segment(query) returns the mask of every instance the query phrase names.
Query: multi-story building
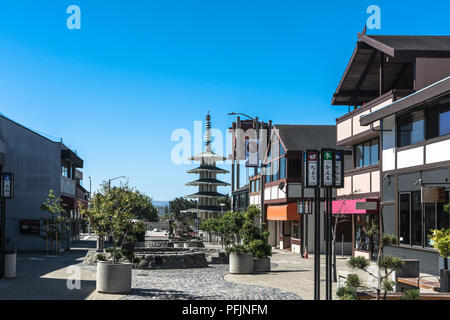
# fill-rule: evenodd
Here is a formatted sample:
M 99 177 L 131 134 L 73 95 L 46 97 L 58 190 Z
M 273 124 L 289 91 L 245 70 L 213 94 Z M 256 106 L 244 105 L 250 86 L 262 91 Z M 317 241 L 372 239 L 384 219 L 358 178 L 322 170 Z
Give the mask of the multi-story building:
M 374 36 L 358 33 L 358 42 L 332 100 L 332 105 L 349 105 L 349 112 L 336 120 L 337 126 L 337 145 L 353 147 L 352 168 L 345 171 L 344 188 L 338 190 L 337 200 L 333 205 L 333 211 L 353 215 L 353 255 L 374 258 L 376 254 L 376 239 L 367 236 L 366 231 L 373 223 L 380 225 L 380 234 L 395 234 L 399 240 L 398 245 L 386 248 L 386 253 L 405 258 L 419 259 L 422 272 L 437 274 L 439 261 L 436 251 L 431 248 L 427 237 L 430 229 L 448 226 L 448 215 L 442 213 L 443 203 L 426 204 L 421 202 L 421 182 L 445 186 L 449 178 L 449 139 L 446 129 L 450 124 L 448 114 L 448 79 L 442 80 L 450 75 L 450 37 L 416 36 Z
M 314 252 L 314 237 L 315 233 L 314 220 L 308 214 L 300 215 L 298 211 L 298 204 L 305 205 L 306 211 L 313 213 L 314 188 L 303 188 L 304 168 L 304 154 L 307 149 L 318 150 L 325 148 L 335 148 L 336 142 L 336 127 L 332 125 L 274 125 L 269 143 L 265 160 L 264 204 L 266 215 L 264 219 L 267 224 L 270 233 L 269 242 L 272 246 L 290 250 L 303 254 L 305 251 Z M 350 249 L 351 231 L 349 222 L 341 222 L 338 226 L 338 236 L 339 242 L 344 237 L 346 253 Z M 321 201 L 320 212 L 323 213 L 325 209 L 324 189 L 321 189 Z M 321 251 L 325 251 L 325 240 L 324 229 L 321 227 Z M 321 226 L 324 222 L 324 215 L 320 214 Z M 348 159 L 349 151 L 346 156 Z
M 87 204 L 87 192 L 81 185 L 82 173 L 79 169 L 83 168 L 83 160 L 74 152 L 68 148 L 60 141 L 53 141 L 34 131 L 27 128 L 1 114 L 0 119 L 0 159 L 1 171 L 14 173 L 15 182 L 14 198 L 6 201 L 6 248 L 16 249 L 20 251 L 47 251 L 46 226 L 42 224 L 41 219 L 48 217 L 48 213 L 42 211 L 40 207 L 52 189 L 55 195 L 61 198 L 67 212 L 71 218 L 70 229 L 65 239 L 60 239 L 60 250 L 70 249 L 71 240 L 79 239 L 80 224 L 79 203 Z

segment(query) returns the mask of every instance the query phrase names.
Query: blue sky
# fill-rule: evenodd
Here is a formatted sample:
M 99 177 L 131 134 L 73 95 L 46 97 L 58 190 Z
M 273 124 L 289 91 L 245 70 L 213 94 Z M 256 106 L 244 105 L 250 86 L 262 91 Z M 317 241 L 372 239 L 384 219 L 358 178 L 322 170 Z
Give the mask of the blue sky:
M 174 129 L 183 128 L 193 131 L 194 120 L 203 120 L 207 110 L 211 111 L 214 127 L 225 131 L 233 119 L 225 114 L 232 111 L 241 112 L 277 123 L 296 124 L 335 124 L 335 118 L 345 113 L 348 108 L 330 105 L 331 98 L 354 48 L 357 32 L 362 31 L 367 18 L 366 8 L 373 3 L 381 7 L 381 30 L 370 30 L 368 34 L 394 34 L 449 35 L 448 17 L 450 6 L 449 1 L 331 1 L 245 1 L 227 0 L 165 1 L 37 0 L 2 1 L 0 15 L 0 112 L 30 128 L 61 138 L 85 160 L 85 187 L 91 175 L 94 190 L 102 180 L 122 175 L 128 176 L 131 184 L 159 201 L 195 192 L 183 184 L 194 178 L 184 172 L 194 165 L 174 165 L 169 157 L 175 144 L 169 139 Z M 66 26 L 66 7 L 76 3 L 81 9 L 81 30 L 68 30 Z

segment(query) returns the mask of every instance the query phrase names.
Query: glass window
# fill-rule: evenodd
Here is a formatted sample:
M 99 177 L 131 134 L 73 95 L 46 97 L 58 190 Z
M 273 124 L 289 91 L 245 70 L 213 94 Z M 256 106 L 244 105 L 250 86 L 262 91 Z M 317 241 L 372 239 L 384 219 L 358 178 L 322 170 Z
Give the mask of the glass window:
M 397 126 L 398 130 L 397 135 L 397 143 L 399 147 L 405 146 L 423 141 L 424 139 L 424 110 L 419 110 L 403 116 L 399 117 L 397 121 Z
M 369 166 L 370 164 L 370 150 L 371 152 L 370 142 L 367 142 L 363 144 L 363 165 L 365 166 Z
M 295 222 L 297 221 L 293 222 L 293 232 L 292 237 L 296 239 L 300 239 L 300 226 L 299 222 Z
M 364 162 L 363 153 L 363 145 L 358 145 L 356 146 L 355 147 L 355 168 L 362 167 Z
M 301 176 L 301 168 L 302 159 L 300 158 L 288 158 L 288 178 L 300 178 Z
M 279 178 L 282 179 L 286 178 L 286 159 L 285 157 L 281 157 L 279 161 Z
M 271 165 L 270 161 L 267 165 L 266 170 L 266 182 L 270 182 L 272 181 L 271 170 Z
M 281 143 L 279 143 L 280 149 L 279 154 L 280 156 L 285 155 L 285 151 Z
M 423 237 L 422 220 L 421 194 L 419 190 L 411 193 L 412 198 L 411 209 L 411 244 L 417 246 L 422 246 L 423 244 L 422 235 Z
M 367 234 L 368 229 L 369 225 L 369 215 L 358 215 L 356 219 L 357 219 L 355 225 L 355 249 L 360 250 L 370 251 L 370 238 Z
M 370 163 L 371 165 L 378 164 L 379 160 L 379 148 L 378 139 L 375 139 L 371 141 L 370 152 Z
M 274 160 L 272 164 L 273 180 L 274 181 L 278 180 L 279 178 L 279 173 L 278 168 L 279 160 Z
M 450 103 L 445 104 L 447 105 L 441 106 L 440 110 L 439 119 L 439 135 L 442 136 L 448 134 L 450 134 Z
M 410 236 L 409 238 L 410 230 L 410 194 L 400 194 L 399 201 L 400 199 L 399 215 L 400 215 L 399 219 L 400 239 L 399 239 L 401 244 L 410 244 Z
M 430 241 L 428 237 L 432 234 L 432 229 L 433 231 L 436 227 L 436 208 L 435 204 L 431 203 L 425 203 L 424 207 L 425 209 L 425 246 L 430 247 L 431 247 Z
M 449 228 L 450 224 L 450 217 L 449 219 L 450 214 L 449 213 L 444 211 L 444 204 L 442 203 L 438 203 L 437 206 L 437 215 L 436 220 L 437 224 L 436 228 L 438 229 Z

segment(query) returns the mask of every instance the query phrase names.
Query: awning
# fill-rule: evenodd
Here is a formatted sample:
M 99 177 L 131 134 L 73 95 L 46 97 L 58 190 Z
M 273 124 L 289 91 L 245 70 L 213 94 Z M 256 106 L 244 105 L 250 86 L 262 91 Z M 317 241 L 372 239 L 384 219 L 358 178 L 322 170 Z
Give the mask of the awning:
M 88 202 L 84 200 L 76 198 L 69 197 L 62 195 L 61 196 L 62 203 L 66 210 L 67 209 L 80 209 L 80 205 L 85 208 L 89 207 L 88 206 Z
M 335 214 L 377 214 L 379 211 L 379 198 L 363 198 L 361 199 L 355 199 L 337 200 L 332 202 L 332 213 Z
M 299 220 L 300 216 L 297 212 L 297 203 L 288 203 L 290 204 L 282 205 L 278 205 L 268 206 L 267 211 L 267 220 L 285 221 L 294 220 Z

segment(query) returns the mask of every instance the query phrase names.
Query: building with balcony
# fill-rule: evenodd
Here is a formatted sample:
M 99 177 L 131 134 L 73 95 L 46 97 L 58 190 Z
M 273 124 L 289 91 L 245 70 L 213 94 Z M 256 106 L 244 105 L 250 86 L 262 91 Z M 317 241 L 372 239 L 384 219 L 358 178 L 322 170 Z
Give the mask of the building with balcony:
M 421 272 L 437 274 L 439 261 L 436 251 L 431 248 L 427 237 L 430 229 L 448 226 L 448 214 L 442 212 L 443 203 L 421 203 L 421 183 L 432 183 L 447 188 L 448 199 L 449 161 L 449 140 L 447 128 L 450 124 L 448 114 L 450 62 L 450 36 L 376 36 L 359 34 L 356 47 L 332 98 L 332 105 L 349 105 L 349 112 L 336 120 L 336 145 L 351 147 L 353 151 L 352 167 L 345 170 L 344 188 L 338 190 L 337 199 L 333 205 L 333 213 L 341 212 L 352 216 L 353 230 L 352 248 L 354 256 L 363 256 L 369 259 L 376 257 L 376 239 L 367 236 L 366 230 L 374 223 L 379 225 L 381 234 L 395 234 L 399 240 L 398 245 L 386 248 L 385 253 L 404 258 L 420 259 Z
M 0 164 L 2 172 L 13 172 L 15 180 L 14 198 L 6 201 L 6 248 L 16 249 L 20 251 L 46 251 L 46 227 L 39 220 L 49 214 L 39 209 L 48 196 L 50 188 L 61 199 L 71 219 L 67 239 L 61 239 L 60 249 L 65 250 L 70 248 L 71 241 L 79 238 L 80 224 L 79 203 L 87 204 L 88 196 L 86 191 L 81 184 L 83 178 L 82 173 L 79 169 L 83 168 L 83 161 L 60 141 L 55 141 L 23 126 L 1 114 L 0 119 Z

